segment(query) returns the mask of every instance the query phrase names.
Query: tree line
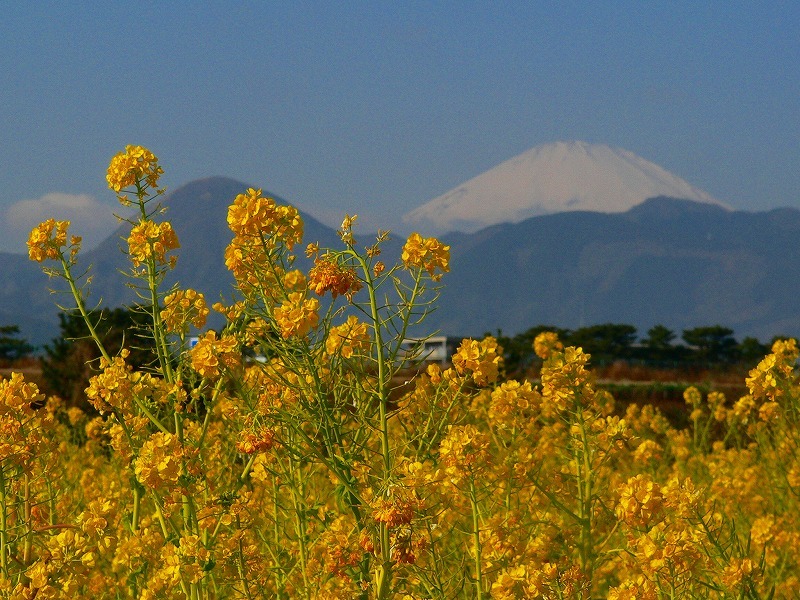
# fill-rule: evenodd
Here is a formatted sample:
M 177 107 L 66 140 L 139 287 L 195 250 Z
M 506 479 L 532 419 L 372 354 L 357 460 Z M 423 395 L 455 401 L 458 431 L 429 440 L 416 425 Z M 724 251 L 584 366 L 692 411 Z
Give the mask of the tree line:
M 654 367 L 671 368 L 725 368 L 737 365 L 754 365 L 769 352 L 774 338 L 768 345 L 751 336 L 737 341 L 731 328 L 716 325 L 683 330 L 679 341 L 676 333 L 663 325 L 657 325 L 649 329 L 645 337 L 639 339 L 636 326 L 626 324 L 604 323 L 571 330 L 549 325 L 538 325 L 509 338 L 500 331 L 495 335 L 504 349 L 506 370 L 510 374 L 523 372 L 537 361 L 532 345 L 536 336 L 543 331 L 555 331 L 564 345 L 580 346 L 590 355 L 593 365 L 600 366 L 620 361 Z M 78 403 L 91 375 L 95 373 L 99 353 L 82 319 L 78 315 L 61 313 L 60 318 L 60 335 L 44 346 L 41 359 L 44 382 L 48 392 L 57 394 L 71 403 Z M 105 344 L 114 352 L 125 346 L 132 352 L 128 361 L 137 368 L 151 363 L 154 356 L 146 335 L 147 323 L 140 312 L 125 308 L 106 309 L 95 311 L 93 316 Z M 14 325 L 0 326 L 0 364 L 12 363 L 31 354 L 35 348 L 19 337 L 19 328 Z
M 692 328 L 683 330 L 679 342 L 676 333 L 663 325 L 656 325 L 648 330 L 646 336 L 639 339 L 636 326 L 627 324 L 606 323 L 584 327 L 573 330 L 547 325 L 538 325 L 512 337 L 504 336 L 500 330 L 496 337 L 504 349 L 507 371 L 511 373 L 525 369 L 534 363 L 536 358 L 532 346 L 535 336 L 544 331 L 555 331 L 565 346 L 580 346 L 591 355 L 592 363 L 596 365 L 610 364 L 617 361 L 623 361 L 655 367 L 680 368 L 722 368 L 742 364 L 755 364 L 769 352 L 773 341 L 786 336 L 777 336 L 768 345 L 753 337 L 746 337 L 737 342 L 732 329 L 719 325 Z

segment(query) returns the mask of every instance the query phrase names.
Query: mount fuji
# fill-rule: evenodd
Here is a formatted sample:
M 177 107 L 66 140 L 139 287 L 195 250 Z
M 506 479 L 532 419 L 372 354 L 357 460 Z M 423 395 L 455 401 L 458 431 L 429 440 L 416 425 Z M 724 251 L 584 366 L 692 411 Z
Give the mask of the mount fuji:
M 605 145 L 574 141 L 540 145 L 504 162 L 409 212 L 403 218 L 405 223 L 431 233 L 454 231 L 471 233 L 490 225 L 501 223 L 518 223 L 534 216 L 573 211 L 589 211 L 607 213 L 622 213 L 652 197 L 665 196 L 726 207 L 723 203 L 677 176 L 629 151 Z

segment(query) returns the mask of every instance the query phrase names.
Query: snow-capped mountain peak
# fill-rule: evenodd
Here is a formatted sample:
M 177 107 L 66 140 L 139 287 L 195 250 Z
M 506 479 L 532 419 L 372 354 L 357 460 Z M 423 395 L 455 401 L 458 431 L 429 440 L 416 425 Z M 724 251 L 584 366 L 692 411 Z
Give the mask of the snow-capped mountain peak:
M 553 143 L 537 146 L 492 168 L 406 214 L 403 220 L 408 224 L 432 232 L 457 231 L 472 232 L 489 225 L 504 222 L 519 222 L 533 216 L 579 210 L 613 213 L 625 211 L 651 197 L 666 196 L 720 205 L 724 204 L 670 172 L 626 150 L 604 145 L 575 141 Z

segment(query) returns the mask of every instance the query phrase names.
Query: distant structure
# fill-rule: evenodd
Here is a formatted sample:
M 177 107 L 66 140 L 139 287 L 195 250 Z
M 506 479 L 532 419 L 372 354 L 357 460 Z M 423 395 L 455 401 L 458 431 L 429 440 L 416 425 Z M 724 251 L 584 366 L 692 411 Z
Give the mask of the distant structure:
M 398 360 L 410 366 L 430 363 L 434 363 L 444 366 L 449 365 L 452 357 L 463 339 L 450 336 L 432 336 L 427 338 L 407 338 L 402 341 Z

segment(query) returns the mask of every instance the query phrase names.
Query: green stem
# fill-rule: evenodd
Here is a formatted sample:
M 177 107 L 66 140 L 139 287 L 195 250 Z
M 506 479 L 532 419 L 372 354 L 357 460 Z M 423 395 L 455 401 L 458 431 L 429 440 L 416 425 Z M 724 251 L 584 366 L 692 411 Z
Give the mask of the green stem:
M 224 381 L 224 378 L 219 378 L 214 387 L 211 399 L 210 404 L 207 408 L 198 443 L 198 448 L 203 448 L 204 443 L 208 428 L 210 423 L 213 410 L 212 409 L 222 389 Z M 202 381 L 199 389 L 202 388 Z
M 150 293 L 151 313 L 153 328 L 153 336 L 162 373 L 167 383 L 172 384 L 174 380 L 170 358 L 170 353 L 160 315 L 158 285 L 158 269 L 156 264 L 154 244 L 148 240 L 150 252 L 146 262 L 147 270 L 148 288 Z M 142 224 L 150 219 L 146 209 L 146 188 L 138 178 L 135 183 L 137 190 L 138 205 L 140 210 Z
M 185 532 L 195 532 L 193 519 L 194 509 L 191 496 L 183 491 L 181 496 L 182 500 L 182 507 L 183 527 Z M 182 451 L 185 446 L 182 419 L 180 413 L 176 411 L 173 416 L 174 416 L 175 431 Z M 183 454 L 180 461 L 180 474 L 182 479 L 185 479 L 187 475 L 186 460 Z
M 382 324 L 379 312 L 373 279 L 369 267 L 362 257 L 355 254 L 361 265 L 365 277 L 366 287 L 368 292 L 372 323 L 375 336 L 375 352 L 378 374 L 378 391 L 381 446 L 384 467 L 383 480 L 386 482 L 392 471 L 390 448 L 388 433 L 387 414 L 388 395 L 387 370 L 386 358 L 383 353 Z
M 243 541 L 240 537 L 238 541 L 238 557 L 237 566 L 243 590 L 247 599 L 251 600 L 252 598 L 249 587 L 249 583 L 246 576 L 243 549 Z
M 353 252 L 360 264 L 365 278 L 366 288 L 368 292 L 372 323 L 375 336 L 375 354 L 377 367 L 379 414 L 379 426 L 383 464 L 382 480 L 385 487 L 391 477 L 392 469 L 391 451 L 388 430 L 388 377 L 391 377 L 391 366 L 386 364 L 387 359 L 383 351 L 382 329 L 383 325 L 379 312 L 374 283 L 369 266 L 363 258 Z M 393 565 L 391 554 L 390 532 L 386 523 L 381 522 L 379 530 L 381 553 L 381 564 L 377 568 L 375 575 L 376 599 L 381 600 L 389 597 L 392 589 Z
M 482 555 L 480 537 L 480 518 L 474 479 L 470 478 L 470 485 L 469 494 L 472 513 L 472 530 L 475 562 L 474 563 L 476 592 L 476 599 L 482 600 L 483 596 L 482 561 Z
M 107 361 L 111 364 L 111 357 L 107 352 L 98 334 L 95 329 L 85 305 L 81 291 L 79 290 L 71 272 L 71 263 L 67 261 L 63 254 L 59 250 L 60 261 L 61 261 L 64 277 L 68 283 L 77 307 L 91 335 L 103 357 Z
M 281 521 L 279 511 L 280 507 L 279 496 L 279 485 L 277 475 L 273 474 L 272 481 L 273 519 L 273 542 L 275 551 L 270 551 L 275 565 L 274 571 L 276 583 L 277 597 L 284 598 L 284 584 L 283 569 L 277 555 L 278 550 L 281 546 L 281 531 L 279 525 Z
M 54 492 L 51 478 L 48 475 L 46 482 L 48 494 L 49 520 L 49 525 L 54 526 L 57 522 L 56 501 L 55 492 Z
M 310 598 L 310 588 L 308 579 L 307 564 L 307 540 L 305 492 L 305 483 L 303 476 L 302 468 L 296 468 L 294 459 L 290 457 L 289 461 L 291 477 L 297 481 L 297 485 L 290 486 L 295 515 L 295 519 L 296 533 L 298 537 L 300 556 L 300 566 L 304 583 L 305 591 L 305 597 Z
M 235 494 L 244 484 L 249 473 L 255 461 L 257 454 L 252 454 L 239 477 L 237 479 L 234 486 L 231 490 L 231 494 Z M 224 513 L 219 516 L 214 530 L 211 536 L 211 542 L 212 546 L 216 541 L 217 535 L 218 535 L 222 525 Z
M 7 529 L 7 505 L 6 484 L 5 471 L 0 465 L 0 568 L 5 579 L 9 579 L 8 563 L 9 543 Z
M 148 282 L 151 304 L 154 342 L 156 347 L 160 365 L 165 381 L 169 384 L 174 383 L 174 380 L 167 342 L 161 318 L 160 312 L 157 273 L 157 267 L 155 263 L 155 258 L 151 255 L 148 259 L 147 263 L 148 271 Z
M 148 418 L 162 433 L 169 434 L 170 432 L 160 421 L 146 406 L 138 396 L 134 395 L 133 399 L 137 406 Z M 120 418 L 117 420 L 121 422 Z
M 134 501 L 133 510 L 131 522 L 131 529 L 134 534 L 138 529 L 139 520 L 140 514 L 140 507 L 142 496 L 141 490 L 138 485 L 134 484 L 134 491 L 133 489 Z
M 26 473 L 23 478 L 23 492 L 25 528 L 26 530 L 25 541 L 23 547 L 23 563 L 26 567 L 30 562 L 33 543 L 33 531 L 31 523 L 31 509 L 30 486 L 30 476 Z
M 580 456 L 575 456 L 578 467 L 579 513 L 581 532 L 581 565 L 587 581 L 588 590 L 591 590 L 594 570 L 594 556 L 592 522 L 592 503 L 594 491 L 593 486 L 594 482 L 591 461 L 591 448 L 586 429 L 586 423 L 580 405 L 577 410 L 577 416 L 581 438 L 579 452 Z

